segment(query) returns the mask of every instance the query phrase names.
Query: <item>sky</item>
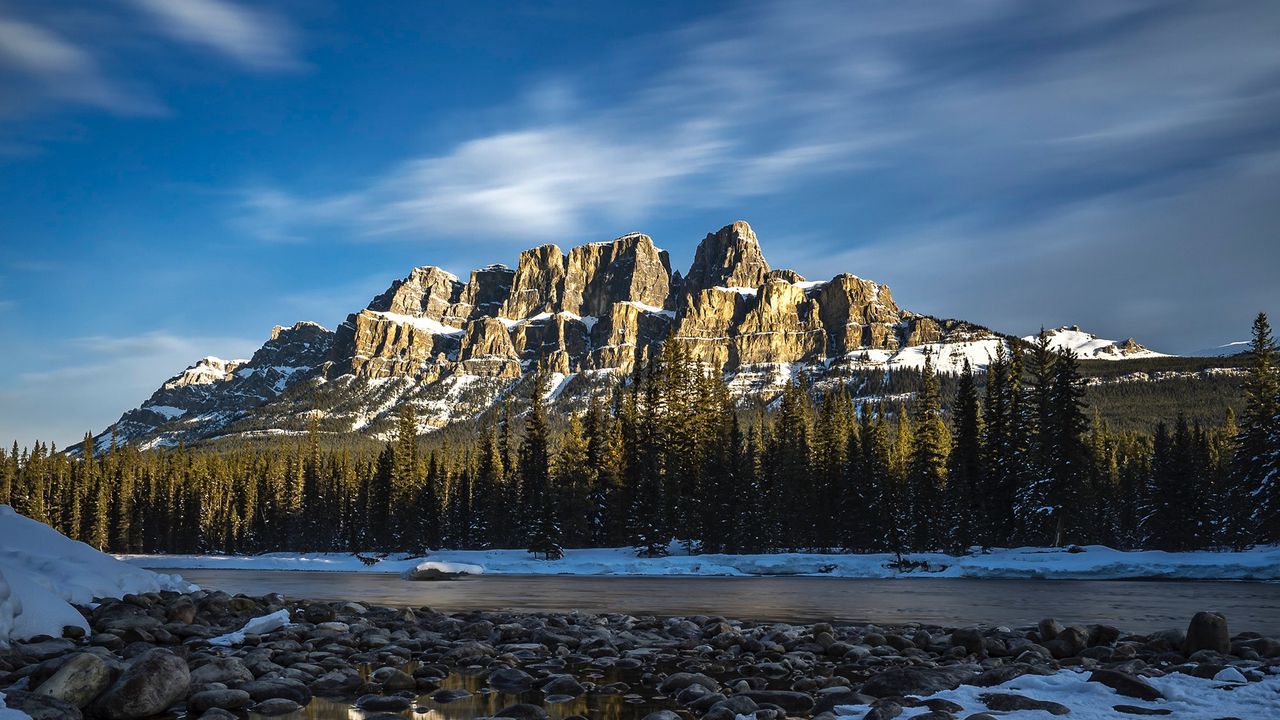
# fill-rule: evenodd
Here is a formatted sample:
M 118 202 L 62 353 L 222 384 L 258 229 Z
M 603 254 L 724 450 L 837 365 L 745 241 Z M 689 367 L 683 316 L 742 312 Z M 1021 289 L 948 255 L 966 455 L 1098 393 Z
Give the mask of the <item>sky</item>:
M 435 264 L 460 274 L 495 261 L 514 265 L 520 250 L 551 241 L 565 248 L 638 230 L 649 233 L 683 270 L 703 235 L 740 218 L 753 224 L 770 264 L 820 279 L 845 271 L 888 284 L 902 307 L 1021 334 L 1064 324 L 1180 354 L 1245 338 L 1254 313 L 1280 311 L 1280 5 L 1272 0 L 1086 0 L 1070 3 L 983 1 L 523 2 L 466 3 L 206 0 L 0 0 L 0 440 L 69 442 L 104 427 L 201 356 L 248 357 L 276 325 L 311 319 L 332 328 L 413 266 Z

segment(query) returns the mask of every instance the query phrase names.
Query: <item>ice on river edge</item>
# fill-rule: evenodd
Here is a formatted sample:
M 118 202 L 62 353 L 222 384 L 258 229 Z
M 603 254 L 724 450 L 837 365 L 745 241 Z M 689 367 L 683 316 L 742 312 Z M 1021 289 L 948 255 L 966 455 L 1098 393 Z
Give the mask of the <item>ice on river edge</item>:
M 631 548 L 567 549 L 562 560 L 541 560 L 520 549 L 456 551 L 433 551 L 424 556 L 333 553 L 271 553 L 253 556 L 200 555 L 123 555 L 119 558 L 139 567 L 162 569 L 227 569 L 402 573 L 427 561 L 444 564 L 476 566 L 472 573 L 537 575 L 764 576 L 787 575 L 857 578 L 967 578 L 1118 579 L 1151 578 L 1167 579 L 1280 581 L 1280 546 L 1266 546 L 1238 552 L 1207 552 L 1122 551 L 1096 545 L 1068 549 L 1025 547 L 954 556 L 941 553 L 912 553 L 906 556 L 913 564 L 901 570 L 892 554 L 783 553 L 750 555 L 709 554 L 691 555 L 674 543 L 667 557 L 639 558 Z

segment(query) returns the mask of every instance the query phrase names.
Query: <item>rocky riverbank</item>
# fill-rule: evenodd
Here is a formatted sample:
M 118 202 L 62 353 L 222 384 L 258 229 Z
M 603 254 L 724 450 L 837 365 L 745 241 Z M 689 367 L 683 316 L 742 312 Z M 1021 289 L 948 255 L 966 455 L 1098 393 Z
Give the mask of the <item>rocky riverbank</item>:
M 1246 632 L 1231 634 L 1222 615 L 1198 613 L 1186 629 L 1137 636 L 1106 625 L 1064 627 L 1051 619 L 1029 628 L 846 625 L 758 623 L 706 616 L 661 618 L 608 614 L 437 613 L 429 608 L 389 608 L 201 592 L 131 595 L 82 610 L 92 631 L 70 626 L 63 638 L 38 638 L 0 651 L 0 690 L 6 703 L 40 720 L 88 717 L 120 720 L 183 712 L 191 719 L 289 715 L 319 696 L 350 702 L 373 716 L 458 700 L 468 693 L 440 685 L 456 672 L 485 679 L 482 692 L 540 692 L 541 703 L 520 702 L 494 711 L 495 716 L 526 720 L 545 719 L 549 707 L 584 695 L 609 694 L 649 705 L 656 698 L 669 709 L 647 715 L 647 720 L 733 720 L 742 714 L 770 720 L 787 717 L 888 719 L 900 715 L 930 720 L 991 718 L 985 713 L 1038 708 L 1055 715 L 1071 715 L 1071 705 L 1018 691 L 1017 681 L 1066 675 L 1100 689 L 1116 714 L 1167 715 L 1165 686 L 1170 678 L 1210 680 L 1229 700 L 1257 696 L 1280 714 L 1280 640 Z M 967 688 L 990 688 L 972 696 L 975 706 L 935 695 Z

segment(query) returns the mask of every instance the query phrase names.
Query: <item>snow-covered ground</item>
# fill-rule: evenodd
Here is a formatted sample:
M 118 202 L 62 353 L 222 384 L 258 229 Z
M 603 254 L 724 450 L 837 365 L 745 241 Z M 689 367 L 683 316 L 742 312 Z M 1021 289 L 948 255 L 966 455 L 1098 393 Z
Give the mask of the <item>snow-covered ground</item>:
M 19 514 L 7 505 L 0 505 L 0 647 L 11 640 L 24 639 L 44 634 L 60 637 L 64 626 L 76 626 L 89 630 L 83 617 L 71 604 L 87 605 L 97 598 L 167 589 L 186 590 L 193 588 L 176 576 L 158 574 L 117 560 L 82 543 L 71 540 L 48 526 Z
M 912 553 L 907 558 L 927 566 L 903 572 L 892 567 L 893 554 L 838 554 L 792 553 L 749 555 L 686 555 L 674 544 L 670 556 L 659 558 L 637 558 L 632 548 L 570 549 L 560 561 L 537 560 L 524 550 L 436 551 L 425 556 L 433 562 L 476 566 L 477 574 L 658 575 L 707 575 L 724 576 L 807 575 L 858 578 L 922 577 L 961 578 L 1125 579 L 1132 578 L 1280 581 L 1280 546 L 1269 546 L 1242 552 L 1204 552 L 1120 551 L 1102 546 L 1083 546 L 1078 553 L 1058 548 L 1014 548 L 961 556 L 932 553 Z M 422 563 L 422 556 L 391 555 L 370 566 L 351 553 L 273 553 L 254 556 L 183 555 L 135 555 L 118 557 L 136 566 L 159 569 L 202 568 L 401 573 Z
M 1123 705 L 1164 712 L 1158 714 L 1180 720 L 1208 720 L 1233 717 L 1259 720 L 1280 717 L 1280 675 L 1273 674 L 1254 682 L 1227 682 L 1174 673 L 1160 677 L 1143 678 L 1165 696 L 1162 700 L 1148 701 L 1120 695 L 1110 687 L 1096 682 L 1088 682 L 1089 673 L 1065 669 L 1048 676 L 1025 675 L 997 686 L 981 687 L 967 685 L 930 695 L 923 699 L 944 699 L 963 706 L 955 717 L 990 711 L 980 696 L 992 694 L 1015 694 L 1041 701 L 1055 702 L 1067 707 L 1071 720 L 1113 720 L 1137 715 L 1115 711 L 1114 706 Z M 1005 720 L 1043 720 L 1054 716 L 1045 710 L 1017 710 L 992 713 Z M 837 718 L 862 718 L 870 708 L 866 705 L 844 705 L 836 707 Z M 900 717 L 905 720 L 929 712 L 929 707 L 904 708 Z

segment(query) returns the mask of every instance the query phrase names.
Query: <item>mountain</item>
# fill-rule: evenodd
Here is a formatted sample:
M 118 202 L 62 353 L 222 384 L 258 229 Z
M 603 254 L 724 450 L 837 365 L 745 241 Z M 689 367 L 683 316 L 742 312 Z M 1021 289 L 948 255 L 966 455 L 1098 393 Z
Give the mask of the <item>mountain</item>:
M 870 371 L 923 367 L 927 356 L 940 371 L 957 372 L 966 360 L 981 368 L 1008 337 L 970 322 L 928 316 L 901 309 L 887 286 L 849 274 L 812 282 L 791 270 L 770 268 L 753 228 L 740 220 L 704 237 L 686 274 L 672 272 L 668 254 L 641 232 L 572 248 L 567 254 L 553 244 L 522 251 L 516 269 L 497 264 L 473 271 L 465 281 L 435 266 L 416 267 L 331 332 L 311 322 L 273 330 L 270 338 L 248 361 L 205 358 L 165 382 L 160 389 L 96 438 L 100 450 L 115 441 L 153 447 L 227 436 L 248 437 L 301 432 L 313 420 L 328 432 L 381 432 L 398 404 L 412 402 L 426 428 L 438 428 L 484 411 L 540 368 L 553 379 L 550 401 L 571 408 L 608 391 L 633 372 L 666 337 L 672 336 L 695 360 L 723 369 L 733 392 L 743 400 L 768 399 L 800 373 L 826 385 L 854 381 Z M 1049 331 L 1050 344 L 1092 360 L 1162 357 L 1131 340 L 1117 343 L 1069 327 Z

